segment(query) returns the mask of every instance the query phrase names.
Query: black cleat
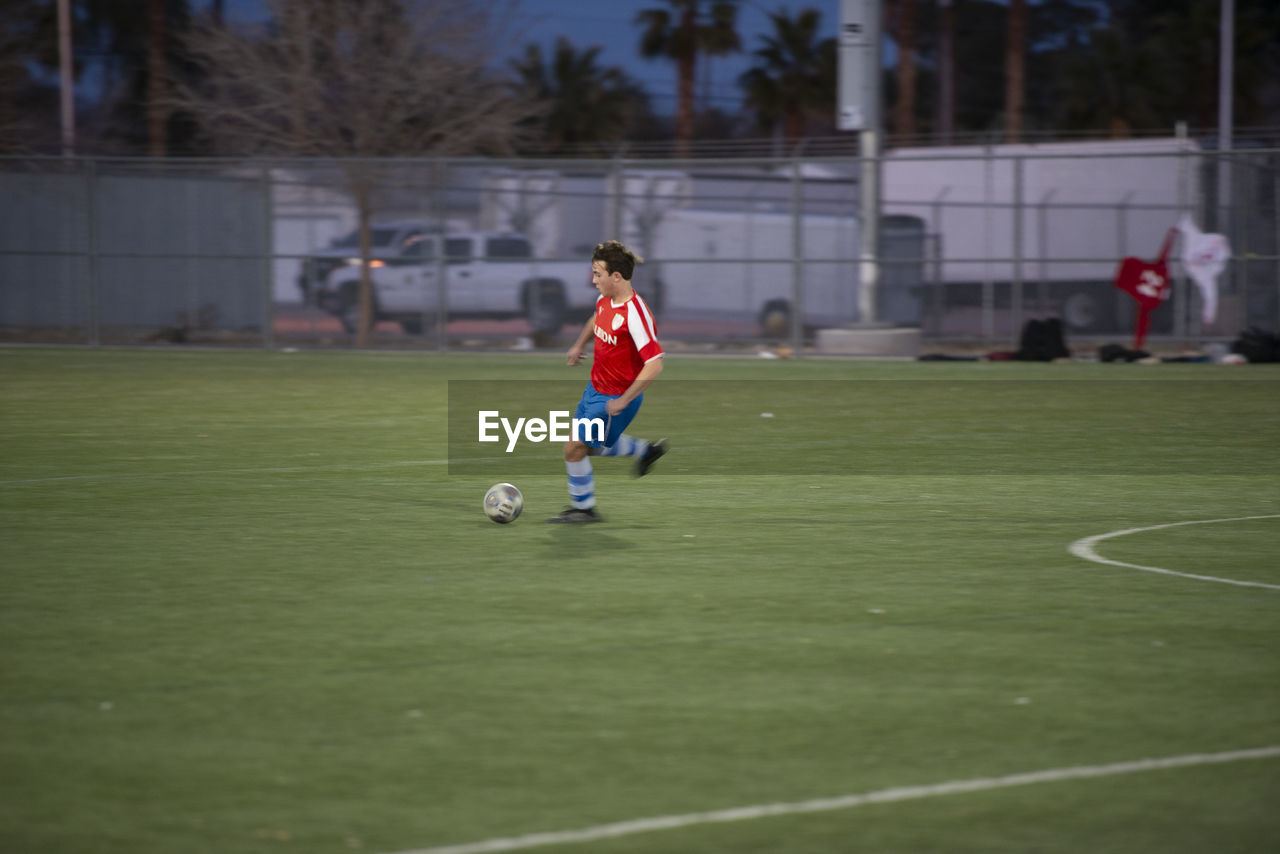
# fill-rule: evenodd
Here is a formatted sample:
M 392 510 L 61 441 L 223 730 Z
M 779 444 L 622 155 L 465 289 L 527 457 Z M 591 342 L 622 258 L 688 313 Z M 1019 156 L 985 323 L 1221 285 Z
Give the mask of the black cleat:
M 641 477 L 647 474 L 652 465 L 666 453 L 668 449 L 668 440 L 664 438 L 652 443 L 644 455 L 638 459 L 635 468 L 635 477 Z
M 604 519 L 592 508 L 578 508 L 568 507 L 559 514 L 546 520 L 548 523 L 559 524 L 583 524 L 600 522 Z

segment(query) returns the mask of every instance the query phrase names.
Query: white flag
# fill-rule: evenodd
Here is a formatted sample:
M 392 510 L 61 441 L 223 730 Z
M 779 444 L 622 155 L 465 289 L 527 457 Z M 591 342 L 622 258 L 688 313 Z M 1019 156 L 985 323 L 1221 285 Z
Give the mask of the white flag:
M 1184 267 L 1199 288 L 1202 298 L 1202 319 L 1205 324 L 1211 324 L 1217 316 L 1217 279 L 1230 257 L 1230 247 L 1227 238 L 1221 234 L 1205 233 L 1195 225 L 1189 214 L 1183 214 L 1177 225 L 1182 235 L 1181 258 Z

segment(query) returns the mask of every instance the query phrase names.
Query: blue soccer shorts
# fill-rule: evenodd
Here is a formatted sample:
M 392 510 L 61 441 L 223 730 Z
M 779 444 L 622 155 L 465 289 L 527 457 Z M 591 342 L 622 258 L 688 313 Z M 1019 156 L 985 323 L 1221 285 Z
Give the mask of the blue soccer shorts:
M 607 402 L 621 395 L 606 395 L 599 392 L 589 383 L 585 390 L 575 412 L 574 419 L 599 419 L 604 425 L 604 436 L 602 441 L 599 437 L 599 431 L 585 426 L 578 435 L 573 437 L 596 449 L 610 447 L 616 442 L 637 414 L 643 400 L 643 394 L 637 396 L 626 408 L 616 415 L 610 416 L 606 410 Z

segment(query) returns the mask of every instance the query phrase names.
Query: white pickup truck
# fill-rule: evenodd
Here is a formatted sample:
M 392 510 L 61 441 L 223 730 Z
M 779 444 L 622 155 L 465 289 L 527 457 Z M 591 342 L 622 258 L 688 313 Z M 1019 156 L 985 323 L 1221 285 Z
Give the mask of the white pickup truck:
M 408 334 L 418 334 L 435 323 L 443 311 L 447 319 L 526 317 L 534 332 L 557 332 L 566 321 L 586 319 L 599 295 L 592 283 L 590 262 L 547 261 L 534 258 L 528 238 L 515 233 L 422 234 L 398 256 L 375 259 L 370 262 L 375 319 L 397 321 Z M 347 264 L 332 271 L 317 294 L 317 305 L 339 318 L 348 332 L 353 332 L 359 323 L 359 262 Z

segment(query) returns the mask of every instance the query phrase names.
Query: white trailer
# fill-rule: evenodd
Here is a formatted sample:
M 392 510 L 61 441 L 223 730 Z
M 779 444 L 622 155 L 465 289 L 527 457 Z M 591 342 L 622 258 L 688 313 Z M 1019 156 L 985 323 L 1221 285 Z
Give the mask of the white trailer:
M 654 228 L 650 253 L 651 272 L 662 284 L 664 314 L 717 316 L 742 319 L 754 318 L 773 333 L 785 329 L 793 301 L 793 283 L 799 273 L 806 325 L 837 325 L 857 320 L 857 280 L 858 222 L 852 217 L 810 215 L 801 217 L 801 250 L 804 258 L 821 259 L 802 263 L 798 271 L 792 259 L 795 252 L 795 222 L 790 214 L 746 211 L 739 213 L 681 208 L 665 212 Z
M 935 247 L 933 278 L 937 284 L 1001 287 L 1017 282 L 1038 285 L 1070 327 L 1085 330 L 1115 323 L 1109 308 L 1121 299 L 1109 290 L 1119 261 L 1127 255 L 1153 259 L 1181 214 L 1199 207 L 1199 146 L 1188 140 L 1175 138 L 1114 141 L 894 149 L 883 160 L 883 211 L 887 214 L 909 214 L 923 219 Z
M 832 326 L 858 321 L 859 223 L 853 214 L 856 186 L 848 177 L 817 168 L 805 169 L 801 191 L 805 197 L 797 246 L 796 221 L 790 211 L 796 190 L 789 171 L 764 173 L 744 167 L 694 172 L 665 169 L 632 169 L 560 176 L 553 172 L 496 170 L 485 176 L 481 220 L 489 228 L 527 227 L 539 258 L 589 255 L 594 242 L 616 236 L 647 259 L 637 270 L 636 289 L 663 316 L 758 321 L 770 334 L 786 334 L 798 285 L 805 326 Z M 923 226 L 915 217 L 894 217 L 882 246 L 906 239 L 913 242 L 911 252 L 894 254 L 909 259 L 882 276 L 882 297 L 887 286 L 894 291 L 886 303 L 894 311 L 882 320 L 918 325 L 918 292 L 908 289 L 921 281 Z

